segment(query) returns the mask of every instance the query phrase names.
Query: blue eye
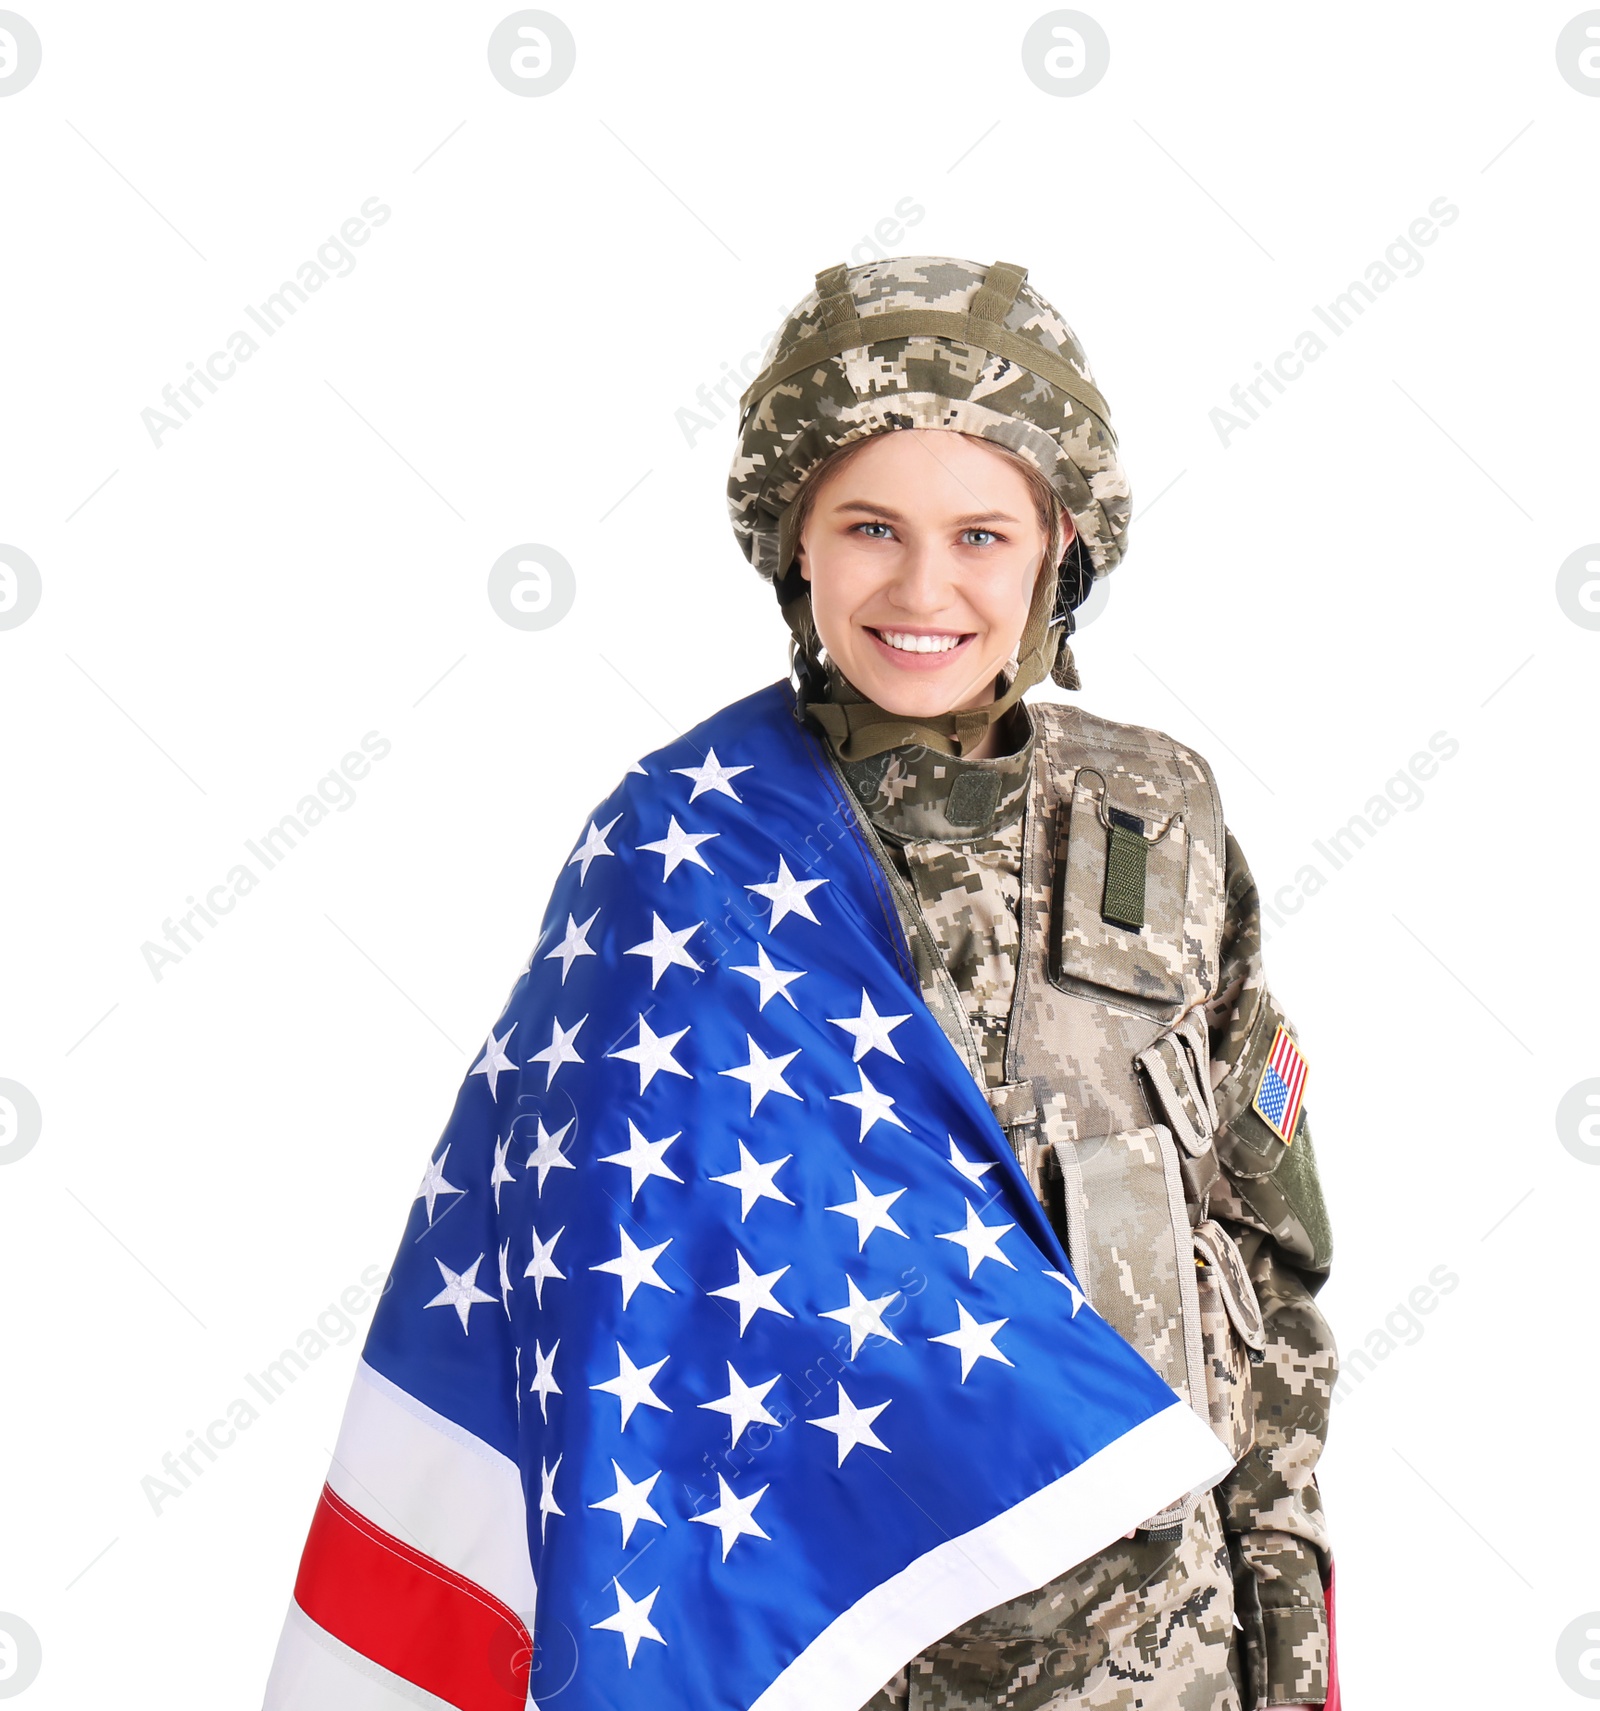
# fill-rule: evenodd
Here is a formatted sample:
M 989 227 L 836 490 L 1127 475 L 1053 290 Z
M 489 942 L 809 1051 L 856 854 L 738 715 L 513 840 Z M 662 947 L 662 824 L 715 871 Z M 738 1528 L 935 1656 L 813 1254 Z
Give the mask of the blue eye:
M 992 530 L 981 528 L 973 528 L 964 531 L 964 535 L 986 535 L 993 541 L 999 541 L 1001 538 L 997 532 Z

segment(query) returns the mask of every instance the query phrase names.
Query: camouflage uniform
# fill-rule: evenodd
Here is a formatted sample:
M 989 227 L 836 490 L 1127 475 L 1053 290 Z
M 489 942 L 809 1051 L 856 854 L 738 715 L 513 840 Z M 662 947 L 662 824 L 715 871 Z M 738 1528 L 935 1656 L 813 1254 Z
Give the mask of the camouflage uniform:
M 1311 1298 L 1326 1276 L 1326 1255 L 1309 1253 L 1258 1190 L 1249 1205 L 1225 1173 L 1210 1192 L 1209 1210 L 1238 1243 L 1266 1321 L 1264 1359 L 1250 1369 L 1256 1418 L 1254 1446 L 1224 1483 L 1201 1499 L 1177 1540 L 1141 1530 L 1033 1593 L 987 1612 L 915 1659 L 870 1702 L 869 1711 L 964 1711 L 970 1707 L 1095 1707 L 1110 1711 L 1211 1711 L 1322 1702 L 1327 1693 L 1327 1634 L 1322 1586 L 1328 1546 L 1315 1474 L 1337 1370 L 1332 1336 Z M 1017 976 L 1023 813 L 1035 740 L 1035 718 L 1024 703 L 1009 722 L 1013 752 L 991 759 L 956 758 L 910 744 L 838 767 L 876 830 L 883 852 L 904 886 L 898 903 L 928 1001 L 982 1083 L 993 1089 L 1004 1080 L 1007 1030 Z M 1216 996 L 1205 1011 L 1217 1077 L 1239 1057 L 1262 995 L 1259 918 L 1254 884 L 1231 835 L 1227 840 L 1227 910 Z M 914 906 L 960 995 L 971 1043 L 929 974 L 926 943 L 913 929 Z M 1304 1118 L 1296 1138 L 1297 1167 L 1315 1171 Z
M 793 666 L 806 719 L 823 734 L 885 864 L 926 1000 L 969 1066 L 1059 1227 L 1090 1299 L 1211 1422 L 1239 1460 L 1231 1476 L 1196 1503 L 1181 1502 L 1060 1580 L 977 1619 L 912 1661 L 872 1707 L 1091 1706 L 1127 1711 L 1242 1710 L 1325 1701 L 1329 1676 L 1325 1583 L 1331 1562 L 1314 1474 L 1337 1367 L 1332 1339 L 1313 1302 L 1332 1253 L 1305 1116 L 1286 1134 L 1252 1104 L 1270 1043 L 1293 1032 L 1262 979 L 1256 895 L 1202 758 L 1159 734 L 1021 700 L 1047 674 L 1064 689 L 1079 687 L 1067 637 L 1088 587 L 1123 561 L 1133 500 L 1106 404 L 1076 333 L 1015 264 L 917 255 L 825 268 L 778 332 L 742 402 L 726 498 L 739 547 L 774 590 L 793 639 Z M 988 705 L 908 719 L 830 685 L 794 548 L 802 490 L 839 450 L 869 435 L 908 428 L 956 431 L 1018 453 L 1042 474 L 1075 527 L 1068 553 L 1037 583 L 1011 675 Z M 969 758 L 989 729 L 1009 732 L 1011 752 L 989 761 Z M 1156 915 L 1127 917 L 1147 870 Z M 1072 907 L 1055 910 L 1049 888 L 1058 880 Z M 1065 855 L 1044 841 L 1065 827 Z

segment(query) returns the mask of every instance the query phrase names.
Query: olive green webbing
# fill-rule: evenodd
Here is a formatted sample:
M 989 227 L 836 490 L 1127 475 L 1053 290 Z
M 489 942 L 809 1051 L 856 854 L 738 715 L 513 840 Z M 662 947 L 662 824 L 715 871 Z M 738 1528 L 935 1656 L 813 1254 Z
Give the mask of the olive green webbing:
M 1004 357 L 1069 395 L 1109 426 L 1109 408 L 1099 391 L 1079 374 L 1069 361 L 1028 338 L 995 322 L 980 320 L 969 312 L 931 309 L 894 310 L 840 321 L 797 346 L 790 354 L 763 371 L 740 398 L 741 419 L 758 400 L 784 381 L 843 352 L 899 338 L 942 337 Z
M 1110 923 L 1133 929 L 1142 928 L 1145 923 L 1145 895 L 1148 844 L 1139 832 L 1114 822 L 1110 830 L 1101 918 Z
M 816 287 L 825 327 L 830 330 L 853 324 L 857 318 L 853 295 L 847 288 L 848 267 L 840 262 L 822 270 L 816 275 Z
M 987 271 L 983 284 L 973 298 L 968 313 L 974 320 L 991 323 L 1003 323 L 1013 305 L 1027 270 L 1018 264 L 996 261 Z

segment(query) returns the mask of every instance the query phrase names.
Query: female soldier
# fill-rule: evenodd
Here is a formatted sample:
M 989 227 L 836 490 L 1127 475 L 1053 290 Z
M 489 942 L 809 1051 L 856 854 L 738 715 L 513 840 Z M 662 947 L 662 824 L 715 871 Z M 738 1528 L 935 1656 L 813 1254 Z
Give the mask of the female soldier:
M 557 878 L 539 939 L 465 1079 L 421 1183 L 363 1353 L 268 1685 L 267 1711 L 521 1710 L 527 1700 L 585 1711 L 854 1711 L 899 1667 L 872 1707 L 1087 1706 L 1137 1711 L 1332 1704 L 1331 1565 L 1314 1475 L 1336 1360 L 1313 1300 L 1330 1248 L 1303 1106 L 1305 1059 L 1262 978 L 1256 898 L 1203 758 L 1164 735 L 1021 699 L 1047 673 L 1072 688 L 1071 611 L 1122 555 L 1129 505 L 1105 406 L 1070 330 L 1012 266 L 916 257 L 826 273 L 786 323 L 745 401 L 728 494 L 739 541 L 776 589 L 793 636 L 795 678 L 751 693 L 633 766 L 597 807 Z
M 790 630 L 801 705 L 871 824 L 927 1003 L 967 1062 L 1048 1208 L 1090 1300 L 1217 1429 L 1238 1459 L 1233 1475 L 1195 1502 L 1174 1506 L 1063 1577 L 986 1613 L 917 1657 L 871 1701 L 871 1709 L 1093 1706 L 1118 1711 L 1336 1704 L 1330 1642 L 1331 1556 L 1315 1474 L 1337 1369 L 1332 1335 L 1313 1302 L 1332 1252 L 1303 1101 L 1305 1058 L 1262 976 L 1257 894 L 1202 757 L 1167 736 L 1022 697 L 1046 675 L 1073 690 L 1072 611 L 1124 555 L 1131 500 L 1106 408 L 1075 335 L 1016 267 L 931 256 L 827 268 L 781 329 L 745 398 L 727 496 L 744 553 L 774 585 Z

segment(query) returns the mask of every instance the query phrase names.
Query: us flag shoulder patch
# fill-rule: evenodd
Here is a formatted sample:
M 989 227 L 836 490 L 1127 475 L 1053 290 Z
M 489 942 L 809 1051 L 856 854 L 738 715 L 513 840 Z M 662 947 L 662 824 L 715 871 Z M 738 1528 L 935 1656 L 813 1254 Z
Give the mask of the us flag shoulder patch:
M 1251 1106 L 1286 1145 L 1292 1142 L 1303 1102 L 1308 1065 L 1287 1029 L 1280 1023 Z

